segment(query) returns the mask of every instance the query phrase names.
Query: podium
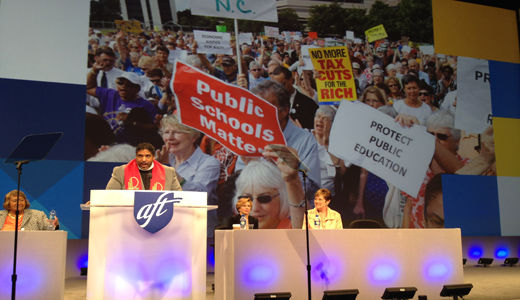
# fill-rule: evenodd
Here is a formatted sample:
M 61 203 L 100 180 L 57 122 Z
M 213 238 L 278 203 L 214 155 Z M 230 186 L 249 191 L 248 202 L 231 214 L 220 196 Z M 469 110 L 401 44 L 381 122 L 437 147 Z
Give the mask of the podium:
M 57 231 L 19 231 L 18 241 L 17 274 L 18 274 L 16 300 L 31 300 L 35 299 L 50 300 L 55 300 L 64 299 L 65 281 L 65 272 L 67 245 L 67 232 L 59 230 Z M 14 239 L 14 235 L 13 231 L 0 231 L 0 243 L 2 251 L 0 251 L 0 264 L 2 267 L 0 270 L 0 299 L 11 299 L 11 284 L 10 279 L 12 270 L 9 266 L 13 264 L 13 254 L 10 250 Z
M 207 211 L 216 207 L 207 205 L 207 196 L 205 192 L 105 190 L 91 190 L 88 275 L 87 280 L 87 299 L 115 299 L 206 299 L 206 233 Z M 159 231 L 152 233 L 141 228 L 134 217 L 134 199 L 139 193 L 172 193 L 179 202 L 173 204 L 173 218 Z

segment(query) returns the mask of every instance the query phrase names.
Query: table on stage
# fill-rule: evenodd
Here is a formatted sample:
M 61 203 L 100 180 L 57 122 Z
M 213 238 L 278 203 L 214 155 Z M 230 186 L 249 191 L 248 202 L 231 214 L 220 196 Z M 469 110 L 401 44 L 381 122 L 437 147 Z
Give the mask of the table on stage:
M 413 286 L 417 288 L 417 295 L 427 295 L 429 299 L 441 299 L 439 294 L 444 284 L 463 283 L 461 235 L 459 229 L 345 229 L 341 230 L 310 230 L 309 235 L 311 265 L 312 299 L 321 299 L 324 290 L 359 289 L 358 300 L 369 299 L 380 299 L 385 289 L 391 287 Z M 268 292 L 292 292 L 292 299 L 307 299 L 307 264 L 305 230 L 297 229 L 266 229 L 262 230 L 217 230 L 215 244 L 215 299 L 252 299 L 255 293 Z
M 18 231 L 17 262 L 16 300 L 31 300 L 35 299 L 48 300 L 55 300 L 64 299 L 66 254 L 67 242 L 67 231 Z M 12 283 L 11 278 L 13 267 L 14 231 L 0 231 L 0 243 L 1 247 L 0 256 L 0 299 L 11 299 L 11 295 Z
M 159 231 L 151 233 L 141 228 L 134 218 L 134 196 L 138 193 L 155 193 L 158 203 L 168 191 L 92 190 L 91 195 L 89 245 L 89 259 L 87 283 L 87 299 L 97 300 L 141 299 L 206 299 L 206 223 L 207 210 L 215 208 L 207 205 L 207 196 L 205 192 L 173 192 L 175 199 L 182 199 L 180 203 L 175 203 L 172 220 Z M 156 213 L 164 209 L 159 202 Z

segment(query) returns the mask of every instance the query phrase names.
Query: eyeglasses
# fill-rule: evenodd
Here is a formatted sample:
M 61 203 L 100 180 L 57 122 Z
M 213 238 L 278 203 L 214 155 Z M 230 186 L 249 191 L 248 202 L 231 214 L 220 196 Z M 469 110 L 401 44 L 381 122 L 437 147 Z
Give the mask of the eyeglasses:
M 436 133 L 428 131 L 429 134 L 430 132 L 430 134 L 435 136 L 440 140 L 444 141 L 448 139 L 448 138 L 452 136 L 450 135 L 443 134 L 439 133 Z
M 428 96 L 431 95 L 427 92 L 419 92 L 419 96 Z
M 261 195 L 256 197 L 256 199 L 259 203 L 264 204 L 269 203 L 273 200 L 272 199 L 277 197 L 281 194 L 278 193 L 274 195 Z M 238 197 L 238 199 L 245 198 L 247 198 L 253 200 L 253 197 L 250 195 L 242 195 Z
M 190 132 L 183 130 L 166 130 L 161 133 L 164 135 L 171 135 L 182 134 L 186 134 L 190 133 Z

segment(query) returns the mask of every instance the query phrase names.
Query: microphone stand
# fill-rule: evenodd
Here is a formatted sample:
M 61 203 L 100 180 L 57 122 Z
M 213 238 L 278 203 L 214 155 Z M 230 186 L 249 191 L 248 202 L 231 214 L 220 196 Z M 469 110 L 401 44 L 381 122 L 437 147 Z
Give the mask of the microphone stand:
M 307 270 L 307 275 L 308 295 L 308 300 L 311 300 L 311 269 L 310 258 L 309 235 L 309 220 L 308 216 L 307 195 L 306 181 L 307 179 L 307 172 L 304 170 L 298 170 L 302 175 L 303 179 L 304 197 L 304 206 L 305 210 L 304 214 L 305 220 L 306 242 L 307 264 L 306 268 Z
M 15 300 L 16 289 L 17 273 L 16 275 L 17 253 L 18 232 L 19 214 L 19 210 L 18 205 L 19 207 L 20 186 L 22 170 L 22 165 L 28 163 L 28 160 L 21 161 L 16 161 L 16 168 L 18 172 L 17 187 L 17 198 L 16 205 L 15 228 L 14 248 L 13 263 L 13 271 L 11 279 L 12 279 L 12 285 L 11 300 Z

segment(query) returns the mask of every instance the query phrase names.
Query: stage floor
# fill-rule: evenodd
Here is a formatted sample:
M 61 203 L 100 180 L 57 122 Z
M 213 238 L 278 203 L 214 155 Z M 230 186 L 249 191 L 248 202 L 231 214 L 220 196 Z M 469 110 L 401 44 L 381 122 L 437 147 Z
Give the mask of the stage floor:
M 467 265 L 463 267 L 464 273 L 464 279 L 466 283 L 472 283 L 474 287 L 468 296 L 463 298 L 466 300 L 520 300 L 520 266 L 510 267 L 504 267 L 497 265 L 493 265 L 489 267 L 476 267 L 472 265 Z M 67 278 L 65 285 L 65 300 L 86 300 L 86 277 L 78 277 Z M 207 299 L 210 300 L 214 299 L 214 293 L 212 290 L 212 285 L 214 282 L 214 273 L 208 273 L 207 278 Z M 421 295 L 419 290 L 414 299 L 417 299 L 417 295 Z M 447 298 L 439 297 L 439 299 L 451 299 Z M 428 300 L 434 300 L 429 297 Z

